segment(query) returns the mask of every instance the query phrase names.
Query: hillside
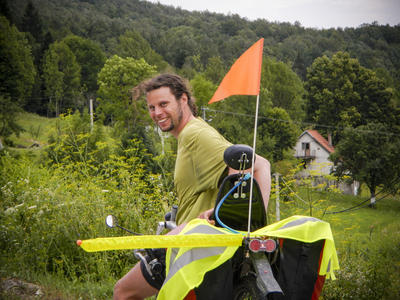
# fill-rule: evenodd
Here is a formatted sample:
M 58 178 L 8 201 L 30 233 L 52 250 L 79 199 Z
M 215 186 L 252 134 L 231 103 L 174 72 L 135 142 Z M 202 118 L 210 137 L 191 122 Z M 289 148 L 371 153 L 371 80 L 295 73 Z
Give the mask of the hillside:
M 374 24 L 362 24 L 357 28 L 341 28 L 322 30 L 304 28 L 301 24 L 277 23 L 262 19 L 250 21 L 237 15 L 226 15 L 209 12 L 191 12 L 178 8 L 137 0 L 72 0 L 32 0 L 42 20 L 44 31 L 49 31 L 57 41 L 70 33 L 97 41 L 110 56 L 117 38 L 127 30 L 134 30 L 140 33 L 149 43 L 168 63 L 177 68 L 181 68 L 186 64 L 190 64 L 192 57 L 199 56 L 201 63 L 205 66 L 209 58 L 219 55 L 228 66 L 241 53 L 261 36 L 265 38 L 265 54 L 278 60 L 290 63 L 298 75 L 305 80 L 306 68 L 319 56 L 332 54 L 338 51 L 346 51 L 358 59 L 363 66 L 372 69 L 386 69 L 395 80 L 397 88 L 400 81 L 400 25 L 394 26 Z M 16 25 L 21 24 L 24 11 L 29 0 L 16 0 L 8 2 Z

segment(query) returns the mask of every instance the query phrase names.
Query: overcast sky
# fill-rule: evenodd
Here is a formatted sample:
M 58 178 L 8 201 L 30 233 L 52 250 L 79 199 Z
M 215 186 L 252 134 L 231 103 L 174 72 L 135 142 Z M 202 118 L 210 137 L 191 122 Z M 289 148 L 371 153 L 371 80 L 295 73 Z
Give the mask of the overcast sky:
M 393 26 L 400 24 L 400 0 L 147 0 L 152 2 L 165 4 L 189 10 L 206 11 L 227 14 L 237 14 L 250 20 L 255 20 L 259 18 L 265 19 L 271 22 L 277 21 L 293 23 L 298 20 L 302 26 L 317 28 L 357 27 L 362 24 L 376 21 L 382 25 L 388 24 Z

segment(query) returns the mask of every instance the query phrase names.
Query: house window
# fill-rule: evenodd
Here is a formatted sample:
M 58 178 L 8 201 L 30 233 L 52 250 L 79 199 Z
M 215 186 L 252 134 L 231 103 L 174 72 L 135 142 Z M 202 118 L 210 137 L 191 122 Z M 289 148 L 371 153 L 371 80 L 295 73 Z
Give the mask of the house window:
M 310 154 L 310 143 L 304 143 L 303 141 L 302 146 L 302 150 L 304 151 L 304 155 L 307 156 L 311 155 Z

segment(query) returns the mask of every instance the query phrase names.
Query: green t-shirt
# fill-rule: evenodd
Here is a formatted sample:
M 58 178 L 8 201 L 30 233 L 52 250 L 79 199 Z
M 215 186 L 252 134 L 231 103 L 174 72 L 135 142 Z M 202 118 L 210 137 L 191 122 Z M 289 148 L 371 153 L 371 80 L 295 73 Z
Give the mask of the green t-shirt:
M 223 160 L 223 152 L 232 144 L 227 141 L 213 128 L 200 118 L 196 118 L 188 122 L 178 137 L 178 144 L 177 157 L 175 166 L 174 183 L 177 194 L 179 207 L 177 217 L 177 225 L 189 221 L 197 217 L 202 212 L 214 207 L 218 191 L 218 184 L 222 174 L 227 167 Z

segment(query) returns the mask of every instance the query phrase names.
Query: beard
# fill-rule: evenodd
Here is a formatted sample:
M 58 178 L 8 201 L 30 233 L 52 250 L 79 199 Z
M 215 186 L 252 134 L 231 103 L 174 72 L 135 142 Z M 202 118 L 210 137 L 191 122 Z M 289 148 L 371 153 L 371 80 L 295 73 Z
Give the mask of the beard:
M 158 127 L 160 128 L 162 132 L 169 132 L 175 128 L 175 126 L 178 126 L 182 119 L 183 115 L 183 114 L 180 102 L 178 102 L 178 109 L 177 120 L 177 124 L 175 124 L 174 119 L 171 117 L 170 119 L 171 123 L 169 127 L 162 129 L 164 128 Z

